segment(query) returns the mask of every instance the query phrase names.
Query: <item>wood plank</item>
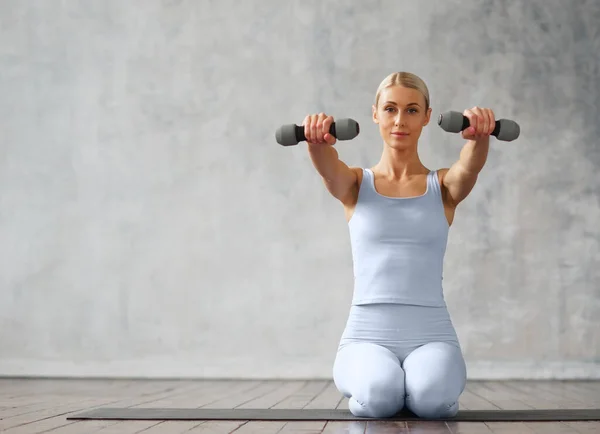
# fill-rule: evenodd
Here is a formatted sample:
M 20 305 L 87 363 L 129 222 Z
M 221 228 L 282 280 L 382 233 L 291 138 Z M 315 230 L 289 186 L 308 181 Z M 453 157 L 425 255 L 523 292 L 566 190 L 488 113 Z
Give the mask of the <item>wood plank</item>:
M 292 421 L 286 423 L 278 433 L 293 434 L 318 434 L 322 433 L 324 427 L 327 421 Z
M 65 419 L 69 415 L 84 410 L 108 405 L 125 407 L 137 403 L 149 403 L 161 400 L 174 394 L 183 394 L 189 389 L 193 389 L 198 387 L 196 383 L 173 382 L 160 384 L 161 388 L 149 390 L 145 388 L 148 383 L 137 383 L 135 388 L 129 387 L 121 390 L 120 394 L 129 393 L 135 396 L 115 401 L 118 396 L 110 387 L 103 391 L 97 388 L 93 391 L 105 396 L 83 402 L 87 404 L 82 408 L 82 401 L 62 407 L 58 413 L 55 408 L 48 410 L 24 415 L 24 419 L 17 417 L 9 419 L 10 429 L 6 430 L 13 434 L 22 433 L 41 432 L 47 430 L 60 428 L 60 431 L 71 432 L 88 432 L 91 422 L 100 424 L 99 428 L 109 427 L 120 422 L 118 421 L 72 421 Z M 6 422 L 3 420 L 3 427 L 8 428 Z M 157 425 L 156 421 L 151 427 Z M 200 423 L 196 422 L 194 426 Z
M 38 433 L 58 428 L 63 428 L 76 423 L 75 421 L 66 420 L 66 418 L 61 416 L 56 416 L 34 421 L 28 423 L 10 427 L 2 425 L 2 433 L 19 434 L 25 434 Z
M 78 380 L 69 380 L 60 382 L 63 386 L 57 385 L 55 381 L 51 382 L 44 380 L 32 381 L 34 380 L 26 380 L 27 386 L 37 393 L 32 396 L 24 396 L 13 401 L 11 407 L 1 412 L 0 418 L 7 419 L 11 417 L 53 408 L 58 412 L 63 407 L 76 403 L 82 404 L 91 402 L 98 399 L 97 393 L 103 390 L 97 387 L 103 383 L 99 382 L 91 383 Z M 113 384 L 107 383 L 104 387 L 105 393 L 118 394 L 124 394 L 129 382 L 124 382 L 121 384 Z M 157 385 L 147 384 L 146 387 L 155 387 L 151 390 L 157 390 Z M 91 384 L 97 388 L 90 390 L 85 387 Z
M 519 382 L 523 388 L 513 387 L 516 382 L 503 382 L 485 383 L 490 384 L 504 396 L 511 396 L 517 402 L 522 402 L 526 405 L 532 408 L 554 408 L 558 407 L 562 404 L 567 407 L 569 402 L 572 401 L 571 396 L 567 395 L 568 400 L 566 401 L 559 397 L 552 398 L 552 394 L 557 394 L 556 392 L 559 388 L 568 391 L 574 388 L 578 389 L 578 382 L 570 382 L 559 384 L 559 382 Z M 498 431 L 503 433 L 514 432 L 533 433 L 548 426 L 546 422 L 533 424 L 528 422 L 510 423 L 494 423 L 488 422 L 487 424 L 494 432 Z M 562 429 L 566 432 L 571 432 L 571 429 L 580 430 L 584 432 L 588 431 L 593 432 L 600 432 L 600 422 L 553 422 L 553 429 L 558 430 Z M 587 406 L 582 404 L 577 407 L 584 407 L 593 408 L 598 406 L 592 405 Z
M 161 397 L 175 393 L 180 393 L 187 388 L 194 387 L 184 383 L 175 383 L 161 384 L 159 389 L 146 389 L 147 383 L 138 383 L 138 390 L 132 389 L 127 392 L 137 396 L 118 399 L 120 394 L 125 394 L 125 388 L 118 392 L 112 391 L 109 384 L 104 392 L 98 388 L 93 391 L 101 396 L 96 398 L 80 399 L 65 405 L 50 408 L 3 419 L 2 428 L 7 431 L 12 429 L 11 433 L 26 432 L 36 429 L 51 429 L 66 426 L 75 423 L 83 422 L 66 420 L 66 416 L 85 410 L 106 406 L 125 406 L 132 402 L 151 402 Z M 69 386 L 77 390 L 77 383 L 66 382 L 63 390 L 69 391 Z M 79 390 L 75 393 L 83 393 Z
M 365 434 L 406 434 L 410 432 L 409 428 L 406 422 L 402 421 L 367 421 L 366 424 Z
M 0 431 L 10 434 L 44 432 L 63 433 L 96 432 L 102 434 L 123 434 L 163 432 L 264 433 L 349 433 L 353 434 L 387 432 L 519 434 L 548 433 L 600 433 L 600 422 L 490 422 L 486 423 L 419 421 L 402 422 L 390 421 L 272 421 L 67 421 L 66 416 L 72 413 L 108 405 L 119 407 L 171 407 L 270 408 L 347 408 L 348 400 L 338 392 L 333 381 L 266 380 L 262 381 L 224 381 L 208 380 L 186 381 L 156 380 L 60 380 L 2 379 L 0 401 Z M 600 406 L 600 382 L 568 381 L 475 381 L 469 382 L 461 398 L 461 409 L 590 408 Z
M 303 408 L 316 400 L 328 387 L 328 381 L 308 381 L 306 382 L 287 382 L 281 385 L 281 388 L 263 396 L 261 398 L 246 402 L 243 406 L 246 408 Z M 262 429 L 273 429 L 278 425 L 280 433 L 288 433 L 301 432 L 305 434 L 316 432 L 321 433 L 326 423 L 325 421 L 308 421 L 304 422 L 300 421 L 270 423 L 265 426 L 262 422 L 256 421 L 250 421 L 238 429 L 235 433 L 244 432 L 252 432 Z M 257 407 L 257 404 L 262 404 L 262 407 Z
M 330 421 L 326 423 L 326 424 L 321 434 L 366 434 L 367 422 L 359 421 Z M 403 433 L 397 430 L 396 433 Z
M 452 434 L 494 434 L 491 430 L 485 423 L 479 422 L 447 422 L 448 432 Z M 415 432 L 420 432 L 419 430 Z
M 514 394 L 510 390 L 495 382 L 475 382 L 470 386 L 473 393 L 487 400 L 502 409 L 533 409 L 534 407 L 523 402 L 516 398 Z M 522 422 L 485 422 L 486 427 L 492 432 L 496 434 L 531 434 L 534 432 Z
M 538 381 L 530 383 L 529 390 L 536 396 L 542 396 L 545 398 L 538 398 L 548 402 L 550 406 L 557 406 L 561 408 L 597 408 L 598 406 L 593 403 L 589 404 L 581 397 L 580 391 L 586 394 L 590 391 L 582 388 L 583 384 L 574 384 L 573 382 L 553 381 Z M 579 428 L 590 427 L 583 422 L 561 422 L 554 422 L 550 428 L 544 423 L 539 422 L 526 424 L 532 431 L 537 433 L 546 431 L 550 433 L 554 432 L 561 433 L 576 433 L 580 431 Z M 600 422 L 594 422 L 596 432 L 600 432 Z
M 217 390 L 222 387 L 219 382 L 201 382 L 202 384 L 196 381 L 190 381 L 177 384 L 159 393 L 153 393 L 140 396 L 136 396 L 135 390 L 131 390 L 126 398 L 110 404 L 112 406 L 125 407 L 129 408 L 138 407 L 155 407 L 160 406 L 160 403 L 171 402 L 181 396 L 187 396 L 191 393 L 197 392 L 199 388 L 203 385 L 206 391 L 209 387 Z
M 143 431 L 143 434 L 177 434 L 186 433 L 193 429 L 202 425 L 203 421 L 173 421 L 162 421 L 158 423 Z
M 543 434 L 580 434 L 573 428 L 568 426 L 561 423 L 545 422 L 525 422 L 526 426 L 531 429 L 534 433 Z
M 137 408 L 149 407 L 158 408 L 167 408 L 186 407 L 190 406 L 190 401 L 192 397 L 210 395 L 213 391 L 222 390 L 223 386 L 219 382 L 213 381 L 190 381 L 190 382 L 171 388 L 168 393 L 161 394 L 157 396 L 151 397 L 154 399 L 139 399 L 136 395 L 135 390 L 130 391 L 129 401 L 122 401 L 118 407 Z
M 73 379 L 69 380 L 57 379 L 33 379 L 24 378 L 8 381 L 5 379 L 0 379 L 0 386 L 4 392 L 0 397 L 0 403 L 5 402 L 13 402 L 24 399 L 34 401 L 35 398 L 51 394 L 58 395 L 64 394 L 62 391 L 67 382 L 70 386 L 69 391 L 90 390 L 94 385 L 103 389 L 119 387 L 126 387 L 132 380 L 109 381 L 107 380 L 85 380 Z
M 337 409 L 344 397 L 337 389 L 333 381 L 329 381 L 327 385 L 312 401 L 307 404 L 304 408 L 309 409 Z
M 270 408 L 287 399 L 290 395 L 299 390 L 307 383 L 304 381 L 286 381 L 276 389 L 263 395 L 249 400 L 234 408 Z
M 49 422 L 43 422 L 49 419 L 59 417 L 65 421 L 66 416 L 66 415 L 83 410 L 88 408 L 87 404 L 92 403 L 97 405 L 98 401 L 91 400 L 83 403 L 73 403 L 68 405 L 57 407 L 51 407 L 47 409 L 36 411 L 5 418 L 2 421 L 2 425 L 3 430 L 6 430 L 20 426 L 39 422 L 44 424 Z M 68 423 L 73 423 L 73 421 L 66 421 Z
M 261 398 L 278 389 L 283 383 L 283 381 L 262 381 L 249 388 L 244 386 L 244 390 L 234 394 L 229 394 L 223 398 L 202 406 L 202 408 L 236 408 L 258 398 Z
M 271 407 L 275 409 L 281 408 L 290 409 L 298 409 L 303 408 L 313 400 L 327 388 L 327 381 L 308 381 L 304 386 L 277 404 Z
M 470 386 L 472 393 L 486 400 L 501 409 L 511 410 L 522 410 L 533 409 L 534 407 L 521 401 L 509 390 L 493 382 L 477 382 Z
M 499 407 L 487 399 L 482 397 L 475 393 L 474 393 L 473 389 L 477 390 L 477 385 L 467 385 L 462 395 L 461 394 L 462 402 L 466 403 L 466 408 L 473 410 L 497 410 L 501 408 Z M 461 399 L 459 399 L 459 404 L 460 406 Z
M 349 399 L 343 396 L 342 395 L 342 399 L 341 399 L 336 407 L 336 409 L 348 409 L 349 407 Z
M 287 398 L 272 407 L 275 409 L 280 408 L 297 409 L 304 408 L 326 389 L 328 385 L 328 381 L 309 381 L 300 389 L 292 394 Z M 321 433 L 326 424 L 326 421 L 308 421 L 304 422 L 294 421 L 285 424 L 280 432 L 285 434 L 300 432 L 305 434 L 316 433 Z
M 582 383 L 576 384 L 569 382 L 541 382 L 536 384 L 538 390 L 544 391 L 548 394 L 568 405 L 573 405 L 573 408 L 597 408 L 600 404 L 600 391 L 598 392 L 593 391 L 585 387 Z
M 233 431 L 236 434 L 274 434 L 279 433 L 285 424 L 285 421 L 248 421 L 241 425 L 237 430 Z
M 600 422 L 590 421 L 575 421 L 571 422 L 564 422 L 564 424 L 573 429 L 577 432 L 581 434 L 596 434 L 600 433 Z
M 535 432 L 524 422 L 487 422 L 485 423 L 491 431 L 495 434 L 532 434 Z
M 451 434 L 452 432 L 450 428 L 446 422 L 436 421 L 407 421 L 406 424 L 410 433 L 429 434 Z
M 189 431 L 189 433 L 195 434 L 198 433 L 223 434 L 227 434 L 235 431 L 239 427 L 245 423 L 244 421 L 206 421 L 206 422 Z
M 548 400 L 546 394 L 542 394 L 538 393 L 532 383 L 533 382 L 523 381 L 507 381 L 502 383 L 502 386 L 506 388 L 512 395 L 512 396 L 525 404 L 537 409 L 549 409 L 566 408 L 569 406 L 560 406 L 555 402 Z
M 239 396 L 243 396 L 247 391 L 256 389 L 261 383 L 261 381 L 254 381 L 234 382 L 228 381 L 226 382 L 209 382 L 198 384 L 193 388 L 182 393 L 167 395 L 158 400 L 132 405 L 131 408 L 142 407 L 165 408 L 198 408 L 202 407 L 213 408 L 217 407 L 232 408 L 226 403 L 228 399 L 239 399 Z
M 238 406 L 241 408 L 270 408 L 285 400 L 291 395 L 304 387 L 308 383 L 305 381 L 286 381 L 280 383 L 280 388 L 261 395 L 253 399 L 247 400 Z M 286 421 L 244 421 L 234 432 L 237 434 L 262 433 L 268 434 L 280 432 L 286 424 Z
M 273 389 L 277 389 L 281 382 L 267 381 L 221 381 L 214 387 L 200 387 L 176 398 L 172 398 L 154 403 L 153 407 L 157 405 L 168 408 L 186 407 L 221 408 L 236 408 L 240 403 L 244 403 L 256 396 L 261 396 Z M 167 429 L 179 429 L 191 432 L 230 432 L 245 424 L 248 421 L 204 421 L 186 424 L 180 423 L 177 428 L 170 428 L 174 421 L 168 421 L 145 432 L 162 432 Z
M 161 421 L 135 421 L 119 421 L 115 424 L 104 428 L 99 431 L 98 430 L 98 434 L 136 434 L 141 432 L 145 432 L 145 430 L 161 423 Z M 88 432 L 84 429 L 79 432 L 83 433 Z M 56 434 L 61 434 L 59 430 Z M 81 426 L 85 428 L 85 424 Z
M 101 420 L 81 421 L 69 421 L 63 420 L 64 425 L 54 418 L 51 418 L 36 424 L 24 425 L 12 430 L 6 431 L 11 434 L 20 433 L 25 433 L 30 434 L 50 431 L 50 432 L 58 434 L 71 434 L 94 433 L 104 428 L 116 425 L 118 421 Z

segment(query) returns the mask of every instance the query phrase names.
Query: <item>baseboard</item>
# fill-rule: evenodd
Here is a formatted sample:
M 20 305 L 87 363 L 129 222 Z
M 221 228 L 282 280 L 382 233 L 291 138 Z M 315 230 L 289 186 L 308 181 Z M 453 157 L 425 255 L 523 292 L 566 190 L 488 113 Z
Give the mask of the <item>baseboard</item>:
M 475 380 L 510 380 L 514 379 L 535 380 L 596 380 L 600 379 L 600 362 L 511 362 L 489 361 L 475 361 L 468 364 L 468 378 Z
M 269 364 L 237 359 L 215 364 L 199 363 L 180 363 L 160 359 L 160 360 L 104 362 L 91 362 L 79 363 L 56 361 L 8 360 L 0 361 L 0 377 L 92 378 L 201 379 L 332 379 L 331 361 L 309 361 L 284 364 Z M 468 363 L 468 379 L 473 380 L 600 380 L 600 362 L 521 362 L 473 361 Z

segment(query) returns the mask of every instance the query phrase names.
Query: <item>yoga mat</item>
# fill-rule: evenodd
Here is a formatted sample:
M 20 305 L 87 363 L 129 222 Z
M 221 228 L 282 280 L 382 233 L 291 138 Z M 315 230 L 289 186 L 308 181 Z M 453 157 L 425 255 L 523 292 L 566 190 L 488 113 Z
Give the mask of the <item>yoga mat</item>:
M 66 417 L 71 420 L 98 419 L 127 420 L 250 420 L 273 421 L 283 420 L 288 421 L 323 421 L 374 420 L 394 420 L 398 421 L 423 420 L 408 412 L 401 412 L 390 418 L 362 418 L 352 415 L 349 410 L 337 409 L 219 409 L 197 408 L 97 408 Z M 485 422 L 508 421 L 600 421 L 600 409 L 533 409 L 531 410 L 460 410 L 456 417 L 452 418 L 436 419 L 447 421 L 476 421 Z

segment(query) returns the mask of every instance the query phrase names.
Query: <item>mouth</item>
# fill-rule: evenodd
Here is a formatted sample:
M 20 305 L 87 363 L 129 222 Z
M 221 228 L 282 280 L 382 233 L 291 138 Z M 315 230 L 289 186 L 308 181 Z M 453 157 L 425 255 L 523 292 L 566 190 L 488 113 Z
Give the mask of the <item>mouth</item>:
M 408 136 L 410 134 L 403 132 L 392 132 L 391 134 L 395 136 L 404 137 L 404 136 Z

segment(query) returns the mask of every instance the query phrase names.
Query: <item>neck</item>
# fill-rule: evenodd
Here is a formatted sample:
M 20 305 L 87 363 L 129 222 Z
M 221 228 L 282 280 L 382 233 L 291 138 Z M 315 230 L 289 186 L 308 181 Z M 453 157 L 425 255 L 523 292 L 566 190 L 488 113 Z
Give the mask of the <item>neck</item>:
M 418 153 L 414 147 L 407 149 L 400 150 L 385 146 L 380 160 L 374 168 L 378 172 L 385 174 L 386 177 L 393 179 L 400 179 L 425 172 L 427 172 L 427 170 L 420 160 Z

